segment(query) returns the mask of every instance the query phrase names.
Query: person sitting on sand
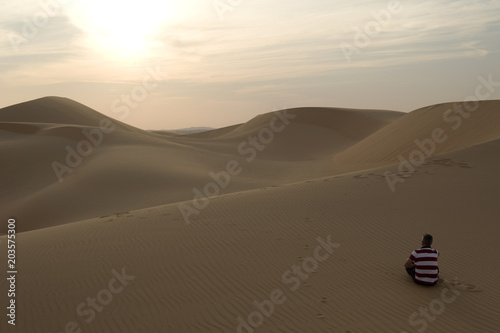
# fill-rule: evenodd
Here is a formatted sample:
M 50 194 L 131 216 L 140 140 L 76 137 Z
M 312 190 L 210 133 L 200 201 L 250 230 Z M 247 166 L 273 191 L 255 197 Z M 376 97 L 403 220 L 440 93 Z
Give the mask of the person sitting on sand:
M 418 284 L 431 286 L 436 284 L 439 279 L 438 275 L 439 271 L 437 260 L 438 260 L 439 252 L 431 247 L 434 238 L 429 234 L 425 234 L 422 239 L 421 248 L 414 251 L 411 254 L 404 265 L 408 274 L 412 277 L 413 281 Z

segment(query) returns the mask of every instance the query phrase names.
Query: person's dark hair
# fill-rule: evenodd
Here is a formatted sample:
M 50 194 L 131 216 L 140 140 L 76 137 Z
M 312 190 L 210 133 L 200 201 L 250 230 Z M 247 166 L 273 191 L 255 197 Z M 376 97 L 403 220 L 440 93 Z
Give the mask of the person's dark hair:
M 431 246 L 433 242 L 433 236 L 429 234 L 425 234 L 422 239 L 423 244 L 426 246 Z

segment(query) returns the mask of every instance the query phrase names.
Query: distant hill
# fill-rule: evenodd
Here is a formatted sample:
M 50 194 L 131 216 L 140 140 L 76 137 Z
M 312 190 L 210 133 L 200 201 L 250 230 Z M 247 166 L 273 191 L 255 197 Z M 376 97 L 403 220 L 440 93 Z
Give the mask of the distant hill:
M 176 134 L 185 135 L 199 133 L 213 130 L 216 128 L 206 127 L 191 127 L 187 128 L 178 129 L 164 130 L 152 130 L 150 131 L 159 134 Z

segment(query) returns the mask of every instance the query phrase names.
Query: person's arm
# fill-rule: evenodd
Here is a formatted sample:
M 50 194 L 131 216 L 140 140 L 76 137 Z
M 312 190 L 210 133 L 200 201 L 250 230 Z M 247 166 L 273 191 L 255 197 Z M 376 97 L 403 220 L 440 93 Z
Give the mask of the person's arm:
M 415 265 L 412 259 L 408 258 L 405 264 L 404 265 L 405 268 L 414 268 L 415 266 Z

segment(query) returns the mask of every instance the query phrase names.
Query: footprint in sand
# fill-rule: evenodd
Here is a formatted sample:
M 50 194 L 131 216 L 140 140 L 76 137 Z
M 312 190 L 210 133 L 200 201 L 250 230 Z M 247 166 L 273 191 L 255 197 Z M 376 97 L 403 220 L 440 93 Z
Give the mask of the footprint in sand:
M 456 163 L 451 159 L 433 159 L 432 161 L 436 164 L 438 164 L 446 166 L 454 166 Z
M 124 212 L 122 212 L 114 214 L 118 217 L 120 217 L 126 214 L 130 214 L 130 212 L 128 211 Z
M 459 162 L 458 161 L 457 166 L 464 168 L 471 168 L 473 167 L 468 164 L 469 163 L 463 162 Z
M 326 297 L 322 297 L 320 301 L 323 303 L 327 303 L 328 302 L 328 298 Z
M 472 284 L 464 283 L 462 283 L 457 280 L 452 280 L 444 279 L 443 281 L 443 285 L 450 289 L 456 289 L 461 291 L 474 292 L 481 292 L 482 290 L 478 287 Z
M 324 315 L 320 313 L 318 314 L 316 314 L 316 318 L 321 319 L 325 318 L 325 315 Z

